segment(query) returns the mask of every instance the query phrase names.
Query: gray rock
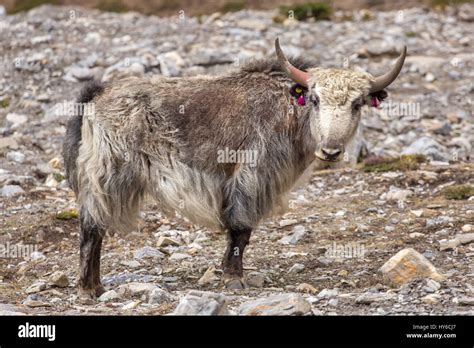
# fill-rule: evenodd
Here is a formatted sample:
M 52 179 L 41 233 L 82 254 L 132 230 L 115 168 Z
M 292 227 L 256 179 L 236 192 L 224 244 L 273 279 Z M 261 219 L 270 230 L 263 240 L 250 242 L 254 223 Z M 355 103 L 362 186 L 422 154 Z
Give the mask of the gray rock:
M 159 258 L 164 258 L 165 254 L 158 250 L 154 248 L 147 246 L 138 250 L 134 252 L 134 257 L 136 260 L 140 260 L 150 258 L 154 259 Z
M 298 225 L 299 226 L 295 226 L 292 234 L 284 237 L 279 240 L 278 242 L 282 244 L 288 245 L 289 244 L 294 245 L 298 243 L 301 239 L 303 239 L 306 234 L 306 232 L 304 226 Z
M 104 276 L 102 280 L 103 285 L 119 285 L 131 282 L 135 282 L 148 283 L 154 281 L 156 277 L 152 275 L 146 275 L 148 274 L 143 275 L 125 272 L 125 273 Z
M 1 195 L 4 197 L 12 197 L 18 194 L 24 193 L 25 192 L 20 186 L 16 185 L 5 185 L 2 189 L 1 191 Z
M 55 271 L 50 277 L 50 281 L 51 285 L 52 285 L 63 288 L 69 286 L 69 280 L 65 273 L 64 273 L 60 271 Z
M 411 190 L 400 189 L 393 187 L 392 187 L 389 192 L 387 192 L 385 197 L 384 198 L 388 201 L 405 201 L 414 194 Z
M 38 95 L 36 98 L 37 101 L 41 102 L 45 102 L 45 103 L 50 101 L 50 96 L 47 94 L 43 94 L 45 93 Z
M 46 259 L 46 257 L 43 253 L 38 251 L 35 251 L 30 254 L 30 259 L 33 260 L 42 260 Z
M 425 282 L 425 284 L 422 289 L 426 291 L 426 292 L 433 293 L 437 291 L 441 288 L 441 284 L 438 282 L 434 280 L 430 279 L 426 279 Z
M 112 301 L 121 299 L 121 297 L 115 290 L 111 290 L 102 294 L 98 299 L 101 302 L 110 302 Z
M 123 297 L 132 298 L 138 298 L 144 301 L 148 301 L 153 290 L 158 288 L 156 284 L 151 283 L 147 283 L 131 282 L 133 283 L 124 284 L 120 285 L 116 290 L 117 294 Z
M 139 77 L 144 76 L 146 69 L 141 60 L 134 58 L 127 58 L 107 68 L 104 73 L 102 77 L 102 82 L 107 82 L 118 79 L 128 77 L 134 76 Z
M 8 152 L 6 157 L 10 160 L 18 163 L 22 163 L 25 162 L 26 158 L 26 156 L 22 153 L 18 151 L 11 151 L 9 152 Z
M 121 263 L 122 265 L 130 268 L 135 269 L 139 268 L 141 266 L 140 262 L 139 262 L 135 260 L 123 260 L 125 261 L 121 261 Z
M 27 314 L 21 311 L 25 310 L 16 306 L 9 304 L 0 304 L 0 316 L 22 316 Z
M 430 294 L 421 298 L 421 301 L 427 304 L 437 304 L 441 300 L 441 296 L 438 294 Z
M 318 299 L 328 299 L 333 298 L 339 295 L 339 290 L 337 289 L 323 289 L 317 296 Z
M 179 54 L 175 51 L 171 51 L 160 55 L 157 58 L 159 62 L 160 66 L 161 73 L 165 76 L 169 77 L 180 76 L 182 70 L 185 66 L 185 62 Z
M 16 149 L 18 148 L 18 144 L 16 140 L 12 137 L 4 137 L 0 138 L 0 149 L 10 148 L 11 149 Z
M 189 54 L 192 65 L 211 66 L 211 65 L 230 64 L 234 62 L 236 57 L 235 52 L 226 47 L 222 47 L 219 49 L 212 48 L 207 45 L 203 45 L 199 44 L 194 46 Z
M 188 292 L 184 298 L 179 303 L 172 315 L 225 315 L 229 314 L 227 306 L 227 299 L 224 295 L 215 293 L 192 290 Z
M 454 249 L 460 245 L 469 243 L 474 242 L 474 233 L 460 233 L 462 234 L 457 234 L 455 238 L 450 240 L 444 240 L 440 241 L 440 249 L 441 251 L 449 249 Z
M 454 220 L 452 217 L 446 216 L 439 216 L 429 219 L 426 220 L 426 226 L 427 228 L 438 227 L 454 222 Z
M 298 220 L 294 219 L 284 219 L 279 222 L 279 226 L 282 227 L 284 227 L 296 224 L 297 222 L 298 224 Z
M 170 257 L 169 259 L 171 260 L 180 261 L 185 260 L 183 259 L 191 258 L 191 255 L 183 253 L 173 253 Z
M 265 280 L 265 276 L 262 273 L 258 272 L 251 272 L 247 274 L 247 284 L 251 287 L 258 288 L 262 288 L 264 285 Z
M 158 287 L 154 289 L 149 293 L 149 298 L 148 303 L 151 304 L 158 304 L 169 303 L 175 300 L 176 300 L 176 296 L 175 296 L 171 294 L 167 291 Z
M 397 47 L 393 44 L 385 40 L 370 40 L 367 47 L 366 46 L 366 51 L 370 56 L 375 57 L 384 55 L 388 55 L 395 56 L 399 54 L 398 51 Z
M 174 239 L 164 236 L 160 236 L 156 244 L 157 247 L 175 246 L 179 246 L 180 244 L 180 242 Z
M 470 297 L 465 296 L 458 298 L 457 297 L 457 302 L 461 305 L 470 306 L 474 306 L 474 297 Z
M 311 306 L 300 294 L 293 294 L 285 294 L 273 295 L 268 297 L 250 301 L 244 303 L 239 307 L 238 312 L 241 315 L 267 315 L 271 316 L 302 315 L 309 313 L 311 310 Z
M 43 290 L 47 289 L 47 284 L 44 282 L 40 281 L 31 285 L 25 290 L 26 294 L 31 294 L 43 291 Z
M 377 293 L 367 292 L 362 294 L 356 298 L 356 303 L 361 304 L 369 304 L 375 302 L 382 302 L 396 299 L 397 295 L 394 293 Z
M 28 121 L 28 117 L 25 115 L 18 114 L 14 113 L 8 113 L 6 117 L 7 124 L 9 124 L 12 128 L 16 128 L 24 124 Z
M 305 266 L 303 264 L 295 263 L 289 270 L 290 273 L 298 273 L 302 272 L 305 268 Z
M 201 285 L 206 285 L 215 282 L 219 280 L 219 278 L 216 274 L 216 269 L 214 266 L 210 266 L 206 271 L 202 277 L 198 280 L 198 284 Z
M 428 82 L 432 82 L 436 80 L 436 76 L 433 73 L 429 72 L 425 75 L 425 80 Z
M 44 301 L 42 297 L 36 294 L 30 294 L 32 295 L 28 295 L 26 299 L 23 302 L 24 305 L 34 308 L 35 307 L 46 307 L 50 306 L 50 304 Z
M 68 68 L 66 68 L 66 72 L 72 76 L 73 77 L 80 81 L 91 80 L 94 76 L 94 74 L 92 70 L 86 67 L 72 66 Z
M 402 154 L 421 154 L 427 157 L 437 161 L 448 161 L 450 158 L 445 148 L 435 140 L 429 137 L 421 137 L 413 142 L 412 144 L 405 148 L 402 152 Z

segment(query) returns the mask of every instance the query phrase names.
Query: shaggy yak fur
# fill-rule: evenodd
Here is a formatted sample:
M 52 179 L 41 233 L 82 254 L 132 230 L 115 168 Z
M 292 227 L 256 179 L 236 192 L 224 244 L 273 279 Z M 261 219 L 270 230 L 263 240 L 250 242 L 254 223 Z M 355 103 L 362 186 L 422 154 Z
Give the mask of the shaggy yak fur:
M 223 260 L 224 282 L 230 288 L 244 287 L 242 257 L 252 231 L 261 220 L 279 207 L 282 199 L 304 172 L 314 161 L 320 132 L 345 144 L 352 138 L 359 123 L 358 110 L 354 111 L 354 100 L 358 98 L 360 104 L 367 98 L 372 76 L 366 73 L 344 70 L 310 68 L 315 65 L 303 61 L 292 60 L 293 65 L 313 74 L 305 105 L 298 105 L 297 99 L 289 93 L 294 83 L 283 70 L 277 60 L 268 59 L 249 63 L 240 69 L 223 76 L 213 77 L 205 76 L 181 78 L 131 78 L 104 85 L 92 83 L 84 88 L 78 102 L 94 104 L 94 112 L 73 117 L 68 124 L 64 148 L 66 172 L 71 188 L 75 191 L 80 209 L 81 236 L 80 241 L 80 273 L 79 288 L 81 295 L 98 296 L 104 291 L 100 279 L 100 252 L 105 230 L 129 231 L 135 228 L 140 205 L 145 196 L 153 196 L 166 212 L 178 211 L 193 222 L 225 231 L 228 237 L 228 245 Z M 349 104 L 347 125 L 341 119 L 335 123 L 341 128 L 328 129 L 326 124 L 318 121 L 318 108 L 334 110 Z M 219 151 L 243 151 L 256 153 L 256 162 L 218 160 Z

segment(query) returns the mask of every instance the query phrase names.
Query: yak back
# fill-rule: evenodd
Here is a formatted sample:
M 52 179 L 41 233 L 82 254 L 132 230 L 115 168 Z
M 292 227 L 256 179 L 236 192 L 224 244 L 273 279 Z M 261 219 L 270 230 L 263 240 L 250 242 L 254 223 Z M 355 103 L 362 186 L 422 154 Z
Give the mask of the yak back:
M 238 70 L 222 76 L 203 76 L 176 78 L 155 77 L 148 79 L 128 79 L 108 86 L 97 102 L 98 118 L 119 132 L 132 135 L 130 140 L 149 153 L 156 146 L 178 153 L 182 160 L 196 167 L 208 167 L 216 162 L 216 150 L 257 150 L 261 156 L 265 154 L 273 143 L 281 140 L 290 146 L 296 140 L 309 137 L 309 120 L 297 116 L 305 114 L 308 107 L 299 107 L 289 92 L 292 82 L 284 73 L 276 60 L 267 59 L 251 61 Z M 309 62 L 302 60 L 292 60 L 293 64 L 303 70 L 312 66 Z M 114 118 L 108 120 L 100 115 L 108 113 Z

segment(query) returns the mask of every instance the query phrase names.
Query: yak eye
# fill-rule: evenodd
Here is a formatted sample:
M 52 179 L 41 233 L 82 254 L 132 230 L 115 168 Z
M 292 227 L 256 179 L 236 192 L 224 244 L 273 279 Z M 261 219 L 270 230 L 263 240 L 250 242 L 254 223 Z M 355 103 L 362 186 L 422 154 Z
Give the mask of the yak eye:
M 311 103 L 316 107 L 318 107 L 319 103 L 319 100 L 318 96 L 312 95 L 311 94 L 310 99 Z

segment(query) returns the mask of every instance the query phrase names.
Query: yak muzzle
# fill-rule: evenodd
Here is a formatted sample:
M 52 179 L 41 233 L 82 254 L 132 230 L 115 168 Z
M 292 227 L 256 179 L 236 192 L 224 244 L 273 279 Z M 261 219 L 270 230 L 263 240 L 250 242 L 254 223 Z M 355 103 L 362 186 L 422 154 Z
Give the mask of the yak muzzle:
M 341 146 L 334 147 L 330 147 L 322 146 L 316 151 L 315 156 L 324 161 L 335 162 L 340 161 L 344 152 L 344 148 Z

